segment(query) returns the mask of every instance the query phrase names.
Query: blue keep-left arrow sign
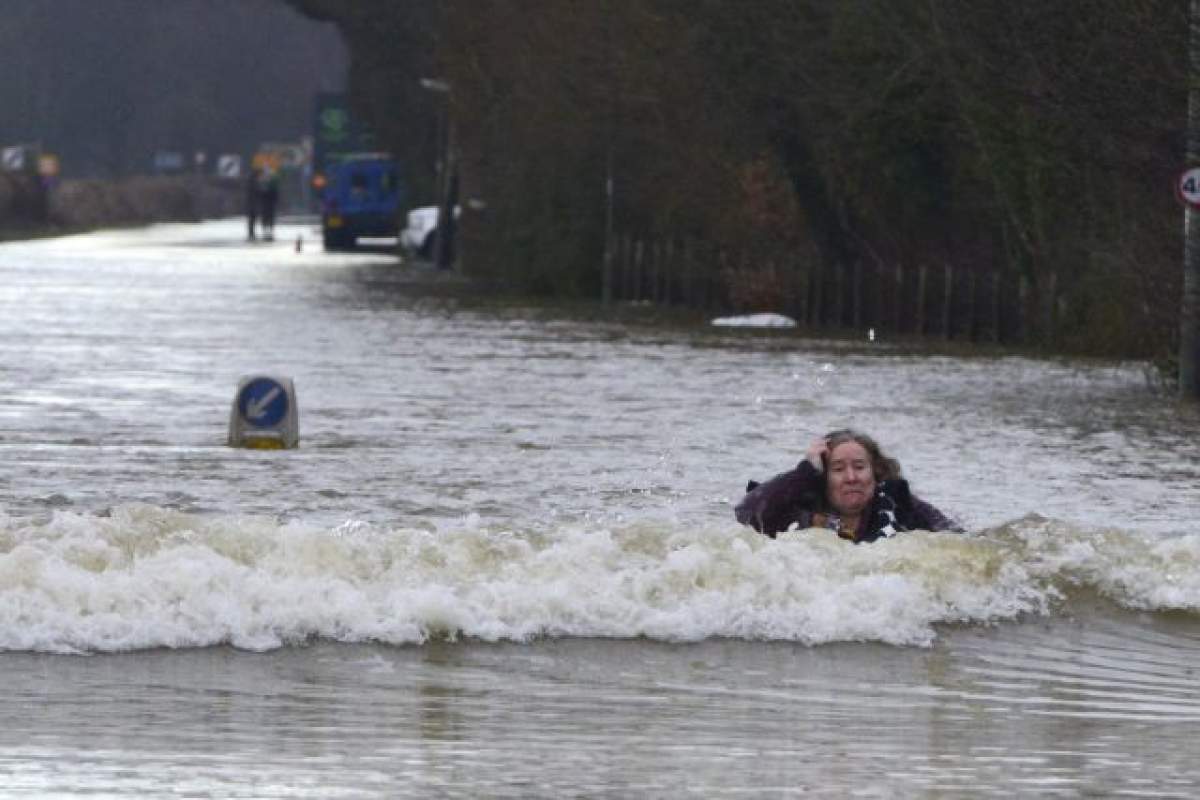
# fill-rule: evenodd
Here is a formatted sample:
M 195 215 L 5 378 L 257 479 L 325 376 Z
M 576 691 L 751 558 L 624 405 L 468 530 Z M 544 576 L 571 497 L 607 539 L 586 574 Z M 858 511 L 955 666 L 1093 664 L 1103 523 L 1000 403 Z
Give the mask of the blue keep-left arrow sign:
M 252 379 L 244 386 L 238 396 L 237 405 L 240 414 L 247 424 L 256 427 L 263 428 L 275 426 L 286 417 L 289 402 L 286 390 L 280 383 L 269 378 L 259 378 Z

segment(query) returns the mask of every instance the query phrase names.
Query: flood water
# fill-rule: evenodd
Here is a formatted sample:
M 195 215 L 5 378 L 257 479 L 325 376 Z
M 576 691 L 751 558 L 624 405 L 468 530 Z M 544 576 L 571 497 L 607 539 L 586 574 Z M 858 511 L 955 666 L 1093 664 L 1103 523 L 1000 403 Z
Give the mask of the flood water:
M 1156 390 L 1142 366 L 937 355 L 878 341 L 834 342 L 794 334 L 570 322 L 457 302 L 447 280 L 383 254 L 325 255 L 309 226 L 281 225 L 277 243 L 245 244 L 238 221 L 99 233 L 0 246 L 0 671 L 0 796 L 185 797 L 722 797 L 1197 796 L 1200 783 L 1194 738 L 1200 711 L 1200 414 Z M 819 532 L 792 532 L 772 541 L 737 526 L 731 511 L 746 482 L 792 467 L 814 435 L 848 425 L 868 430 L 900 461 L 916 492 L 964 524 L 967 535 L 916 533 L 861 547 Z M 258 373 L 295 379 L 301 447 L 287 452 L 240 451 L 224 445 L 237 380 Z

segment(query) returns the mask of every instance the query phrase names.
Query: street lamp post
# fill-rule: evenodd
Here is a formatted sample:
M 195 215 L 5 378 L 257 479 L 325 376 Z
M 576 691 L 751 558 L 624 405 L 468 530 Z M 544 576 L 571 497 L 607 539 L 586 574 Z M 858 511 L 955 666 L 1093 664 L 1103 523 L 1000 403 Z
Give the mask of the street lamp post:
M 440 168 L 436 173 L 437 185 L 438 220 L 434 235 L 433 261 L 438 269 L 450 269 L 453 262 L 454 207 L 456 202 L 457 167 L 455 153 L 453 120 L 450 111 L 451 86 L 447 80 L 435 78 L 421 78 L 420 85 L 425 89 L 445 96 L 443 112 L 445 116 L 444 128 L 440 127 Z

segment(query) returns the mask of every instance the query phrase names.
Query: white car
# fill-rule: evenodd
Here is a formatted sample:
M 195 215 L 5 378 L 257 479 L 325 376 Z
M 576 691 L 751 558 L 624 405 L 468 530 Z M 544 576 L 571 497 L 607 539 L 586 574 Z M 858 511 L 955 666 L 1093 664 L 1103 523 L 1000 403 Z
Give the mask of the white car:
M 438 206 L 428 206 L 411 209 L 406 216 L 406 226 L 400 233 L 400 245 L 409 252 L 428 258 L 432 257 L 439 212 Z

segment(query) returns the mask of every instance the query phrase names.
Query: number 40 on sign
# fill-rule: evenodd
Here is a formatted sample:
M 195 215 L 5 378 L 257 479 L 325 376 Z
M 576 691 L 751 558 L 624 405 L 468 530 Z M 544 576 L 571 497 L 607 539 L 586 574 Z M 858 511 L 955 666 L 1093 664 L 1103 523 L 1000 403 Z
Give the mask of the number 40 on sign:
M 1193 167 L 1183 172 L 1179 177 L 1176 188 L 1179 199 L 1184 203 L 1193 208 L 1200 208 L 1200 167 Z

